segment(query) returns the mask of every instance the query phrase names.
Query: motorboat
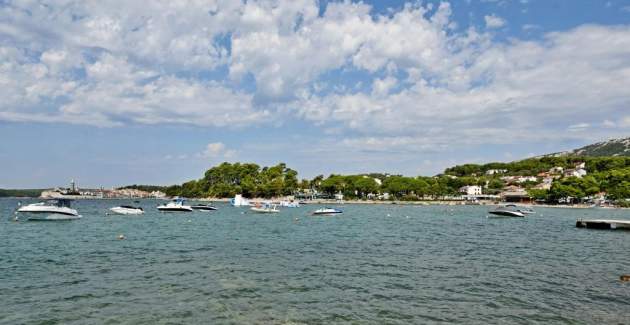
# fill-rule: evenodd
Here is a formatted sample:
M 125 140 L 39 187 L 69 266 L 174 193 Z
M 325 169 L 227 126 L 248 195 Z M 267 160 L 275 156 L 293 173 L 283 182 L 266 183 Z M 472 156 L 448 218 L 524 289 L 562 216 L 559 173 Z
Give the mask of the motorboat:
M 196 205 L 191 205 L 191 207 L 193 210 L 206 211 L 212 211 L 217 210 L 217 208 L 210 204 L 194 204 Z
M 235 197 L 230 200 L 230 204 L 233 206 L 237 207 L 244 206 L 249 206 L 250 204 L 248 199 L 243 198 L 241 194 L 236 194 Z
M 311 214 L 315 215 L 334 215 L 343 213 L 343 211 L 342 210 L 333 208 L 325 207 L 326 208 L 321 208 L 316 210 Z
M 536 212 L 531 208 L 524 207 L 518 206 L 514 204 L 506 204 L 505 207 L 511 208 L 516 210 L 524 214 L 524 215 L 535 214 Z
M 493 215 L 493 217 L 525 217 L 525 214 L 517 209 L 515 206 L 502 206 L 488 212 L 489 213 Z
M 71 199 L 54 199 L 52 200 L 48 200 L 23 206 L 16 210 L 16 214 L 23 214 L 26 216 L 26 220 L 33 221 L 56 221 L 80 219 L 82 216 L 78 214 L 77 210 L 71 208 Z
M 193 208 L 190 206 L 185 204 L 186 200 L 181 198 L 174 198 L 174 199 L 167 203 L 158 206 L 157 209 L 162 212 L 193 212 Z
M 291 200 L 289 201 L 283 200 L 285 201 L 280 201 L 280 206 L 283 207 L 292 208 L 296 208 L 300 207 L 300 203 L 296 201 Z
M 136 215 L 145 214 L 143 209 L 144 208 L 127 205 L 120 205 L 122 206 L 113 207 L 109 209 L 109 210 L 115 214 L 126 215 Z
M 251 211 L 258 213 L 279 213 L 280 211 L 277 206 L 278 205 L 273 205 L 266 203 L 264 204 L 258 204 L 250 208 Z

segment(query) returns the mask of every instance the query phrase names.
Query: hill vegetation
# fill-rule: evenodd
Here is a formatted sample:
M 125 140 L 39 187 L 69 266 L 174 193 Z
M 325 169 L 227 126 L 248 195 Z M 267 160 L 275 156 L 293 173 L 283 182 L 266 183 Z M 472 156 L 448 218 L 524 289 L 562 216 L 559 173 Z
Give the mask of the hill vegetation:
M 0 189 L 0 197 L 39 197 L 39 196 L 43 190 L 44 189 Z
M 248 197 L 259 197 L 268 198 L 301 193 L 318 193 L 329 196 L 339 193 L 350 199 L 375 198 L 385 198 L 402 200 L 441 199 L 459 194 L 459 190 L 462 186 L 473 185 L 483 186 L 485 194 L 497 194 L 510 184 L 510 176 L 527 176 L 537 181 L 519 182 L 518 186 L 526 189 L 533 198 L 550 202 L 560 202 L 565 199 L 579 200 L 605 191 L 610 199 L 619 200 L 630 198 L 630 157 L 588 157 L 565 156 L 534 158 L 509 163 L 467 164 L 447 168 L 442 174 L 431 177 L 422 176 L 412 177 L 376 173 L 353 175 L 342 175 L 332 174 L 327 177 L 320 175 L 310 179 L 298 180 L 296 171 L 288 167 L 283 163 L 270 167 L 262 167 L 252 163 L 223 163 L 208 170 L 201 179 L 165 188 L 165 192 L 170 196 L 199 197 L 231 197 L 238 193 Z M 570 170 L 583 163 L 588 174 L 583 177 L 556 175 L 550 189 L 540 189 L 536 188 L 552 168 Z
M 627 138 L 613 139 L 588 145 L 574 150 L 568 151 L 545 155 L 554 157 L 567 156 L 594 157 L 607 157 L 630 156 L 630 137 Z

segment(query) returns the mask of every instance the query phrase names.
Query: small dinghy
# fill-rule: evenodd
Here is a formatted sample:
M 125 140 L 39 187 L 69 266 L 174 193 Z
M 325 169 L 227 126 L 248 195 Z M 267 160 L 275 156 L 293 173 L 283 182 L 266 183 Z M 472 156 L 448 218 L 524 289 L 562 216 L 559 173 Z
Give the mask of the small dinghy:
M 258 213 L 279 213 L 280 211 L 275 204 L 273 205 L 267 203 L 262 205 L 260 204 L 255 205 L 255 206 L 250 208 L 251 211 Z
M 343 211 L 339 209 L 332 208 L 326 207 L 327 208 L 323 208 L 315 210 L 312 214 L 315 215 L 334 215 L 343 213 Z
M 139 215 L 144 214 L 144 210 L 140 207 L 131 206 L 127 205 L 120 205 L 122 206 L 113 207 L 109 209 L 112 213 L 122 215 Z

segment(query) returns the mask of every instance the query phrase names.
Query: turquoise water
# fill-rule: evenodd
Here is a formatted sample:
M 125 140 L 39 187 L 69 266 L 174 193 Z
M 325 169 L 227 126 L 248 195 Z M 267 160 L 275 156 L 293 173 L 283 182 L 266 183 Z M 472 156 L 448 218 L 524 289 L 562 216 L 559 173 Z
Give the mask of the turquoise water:
M 80 220 L 67 222 L 11 222 L 10 218 L 18 200 L 0 199 L 0 323 L 5 324 L 306 324 L 408 324 L 412 323 L 497 324 L 562 324 L 630 324 L 630 283 L 619 282 L 619 275 L 630 273 L 630 232 L 575 229 L 575 219 L 585 217 L 630 218 L 630 211 L 583 209 L 537 209 L 538 214 L 524 219 L 486 219 L 487 208 L 476 206 L 446 207 L 424 207 L 393 205 L 343 205 L 344 215 L 330 217 L 312 217 L 307 214 L 320 206 L 310 205 L 295 209 L 285 209 L 278 215 L 249 214 L 246 210 L 219 204 L 220 211 L 186 214 L 161 214 L 155 211 L 156 201 L 142 201 L 147 214 L 140 216 L 104 216 L 106 208 L 131 201 L 78 201 L 74 205 L 84 217 Z M 127 240 L 116 240 L 118 234 L 125 234 Z

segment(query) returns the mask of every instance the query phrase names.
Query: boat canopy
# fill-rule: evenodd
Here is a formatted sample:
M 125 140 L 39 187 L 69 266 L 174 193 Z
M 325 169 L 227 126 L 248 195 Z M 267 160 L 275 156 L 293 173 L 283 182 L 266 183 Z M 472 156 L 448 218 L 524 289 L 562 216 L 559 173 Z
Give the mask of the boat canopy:
M 70 208 L 72 200 L 70 199 L 62 198 L 60 199 L 55 199 L 46 201 L 48 204 L 59 207 L 66 207 Z

